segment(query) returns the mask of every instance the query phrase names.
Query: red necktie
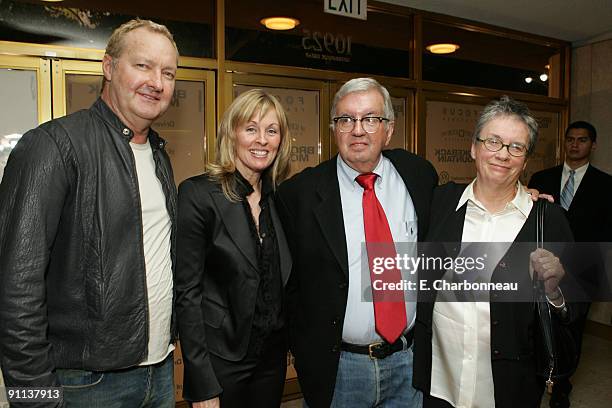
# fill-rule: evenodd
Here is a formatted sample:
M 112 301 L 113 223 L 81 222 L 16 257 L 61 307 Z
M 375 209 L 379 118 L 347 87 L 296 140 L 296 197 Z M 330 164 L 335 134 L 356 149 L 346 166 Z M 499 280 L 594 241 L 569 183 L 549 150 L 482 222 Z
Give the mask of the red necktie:
M 375 280 L 379 280 L 383 283 L 400 283 L 402 278 L 399 270 L 394 267 L 390 269 L 385 268 L 381 274 L 374 274 L 373 260 L 378 257 L 395 259 L 397 254 L 392 236 L 384 210 L 376 196 L 374 189 L 374 184 L 378 175 L 371 173 L 366 173 L 358 176 L 356 180 L 364 189 L 362 202 L 366 245 L 370 270 L 370 277 L 373 284 Z M 374 290 L 374 284 L 372 288 L 376 329 L 379 335 L 390 343 L 394 343 L 401 335 L 406 327 L 407 322 L 403 290 Z

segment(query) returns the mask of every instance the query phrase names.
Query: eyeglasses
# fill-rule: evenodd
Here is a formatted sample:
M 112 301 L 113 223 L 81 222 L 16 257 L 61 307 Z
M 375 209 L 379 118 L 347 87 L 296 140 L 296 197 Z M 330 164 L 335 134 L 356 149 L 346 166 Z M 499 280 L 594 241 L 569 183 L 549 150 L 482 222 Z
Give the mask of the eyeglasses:
M 361 122 L 361 125 L 364 131 L 368 133 L 375 133 L 379 129 L 380 125 L 383 121 L 389 121 L 389 119 L 382 117 L 372 116 L 368 116 L 360 118 L 360 119 L 348 116 L 340 116 L 332 119 L 336 125 L 340 132 L 346 133 L 347 132 L 351 132 L 354 128 L 357 121 Z
M 521 157 L 526 156 L 528 150 L 526 146 L 520 143 L 515 143 L 505 144 L 500 140 L 496 138 L 488 138 L 484 139 L 476 138 L 477 141 L 482 142 L 487 150 L 494 152 L 500 151 L 503 147 L 507 148 L 509 154 L 515 157 Z

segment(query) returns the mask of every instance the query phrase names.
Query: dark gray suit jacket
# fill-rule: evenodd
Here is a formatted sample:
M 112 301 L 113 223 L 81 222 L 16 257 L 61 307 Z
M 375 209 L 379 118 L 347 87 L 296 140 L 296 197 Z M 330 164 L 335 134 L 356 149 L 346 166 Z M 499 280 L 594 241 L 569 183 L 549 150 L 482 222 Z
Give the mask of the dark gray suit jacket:
M 256 245 L 251 234 L 243 203 L 229 201 L 225 196 L 220 185 L 209 180 L 205 174 L 187 179 L 179 188 L 177 247 L 177 270 L 175 278 L 177 315 L 184 366 L 184 397 L 191 401 L 206 400 L 219 394 L 221 390 L 209 358 L 209 352 L 228 361 L 240 361 L 247 353 L 260 278 L 259 276 Z M 291 270 L 292 262 L 282 226 L 276 212 L 274 200 L 270 197 L 270 209 L 278 244 L 282 283 L 286 285 Z

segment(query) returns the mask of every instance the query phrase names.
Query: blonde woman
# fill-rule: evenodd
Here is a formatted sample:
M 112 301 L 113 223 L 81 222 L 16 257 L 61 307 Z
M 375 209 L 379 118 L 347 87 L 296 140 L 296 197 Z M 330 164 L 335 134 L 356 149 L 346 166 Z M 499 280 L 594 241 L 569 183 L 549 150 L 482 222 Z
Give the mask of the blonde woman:
M 291 259 L 283 230 L 276 213 L 273 198 L 276 187 L 289 173 L 290 142 L 286 114 L 277 99 L 263 90 L 255 89 L 239 95 L 227 110 L 219 127 L 215 162 L 207 166 L 207 173 L 186 180 L 179 187 L 176 288 L 177 316 L 184 363 L 184 397 L 196 407 L 279 407 L 285 378 L 287 345 L 285 310 L 283 306 L 284 292 L 291 267 Z

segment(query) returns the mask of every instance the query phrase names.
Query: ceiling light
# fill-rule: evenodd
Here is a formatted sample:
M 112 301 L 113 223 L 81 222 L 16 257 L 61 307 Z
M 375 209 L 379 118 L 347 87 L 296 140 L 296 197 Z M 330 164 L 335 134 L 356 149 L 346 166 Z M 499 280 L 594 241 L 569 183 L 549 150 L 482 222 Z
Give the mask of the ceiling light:
M 267 18 L 260 19 L 260 23 L 264 25 L 267 28 L 273 30 L 289 30 L 294 28 L 301 23 L 298 19 L 287 17 L 269 17 Z
M 548 69 L 546 70 L 550 69 L 550 65 L 548 64 L 546 64 L 545 67 L 545 69 Z
M 17 140 L 21 138 L 22 136 L 22 134 L 19 134 L 15 133 L 13 134 L 9 134 L 4 136 L 5 139 L 12 139 Z
M 534 80 L 533 79 L 532 77 L 525 77 L 525 82 L 529 84 L 530 83 Z
M 441 43 L 439 44 L 432 44 L 426 47 L 427 50 L 434 54 L 447 54 L 455 52 L 456 50 L 460 48 L 459 45 L 450 43 Z
M 544 73 L 539 76 L 541 77 L 539 77 L 542 82 L 544 82 L 548 80 L 548 75 Z

